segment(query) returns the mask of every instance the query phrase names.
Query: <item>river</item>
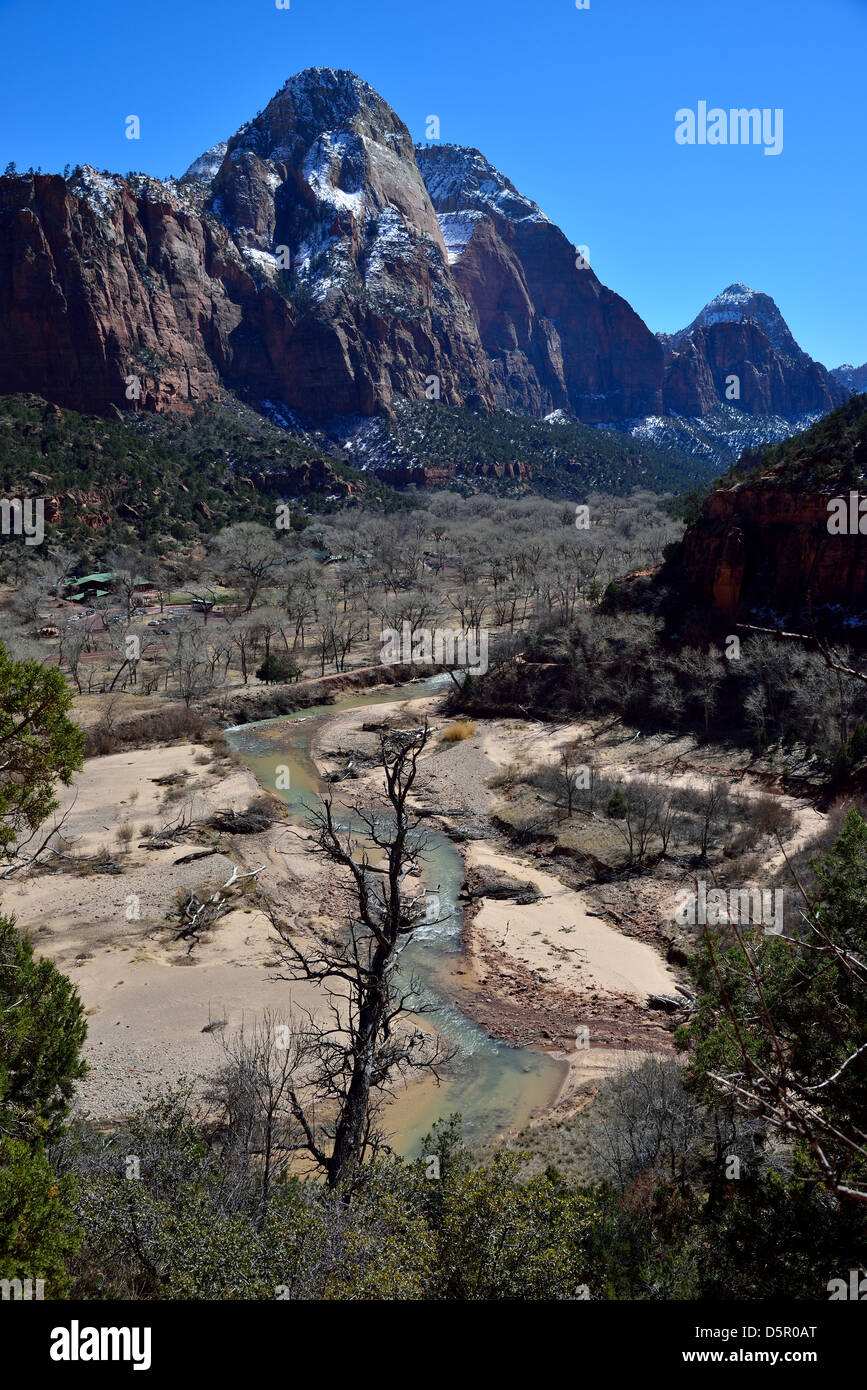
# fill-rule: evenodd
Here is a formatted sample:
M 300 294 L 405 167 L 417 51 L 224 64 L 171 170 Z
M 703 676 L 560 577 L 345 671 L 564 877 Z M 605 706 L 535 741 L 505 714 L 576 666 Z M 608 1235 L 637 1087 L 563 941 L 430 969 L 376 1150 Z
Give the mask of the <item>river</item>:
M 424 866 L 425 884 L 439 893 L 440 907 L 437 924 L 421 926 L 402 955 L 402 974 L 416 978 L 425 1010 L 423 1026 L 435 1028 L 456 1053 L 437 1087 L 431 1078 L 413 1083 L 389 1105 L 385 1122 L 396 1150 L 408 1156 L 419 1152 L 421 1140 L 438 1118 L 460 1112 L 466 1138 L 473 1144 L 483 1143 L 510 1129 L 525 1126 L 533 1115 L 552 1106 L 565 1075 L 565 1065 L 531 1049 L 514 1047 L 493 1039 L 457 1006 L 459 975 L 463 965 L 459 892 L 464 876 L 463 862 L 453 842 L 441 831 L 428 827 Z M 428 680 L 366 694 L 356 693 L 333 704 L 226 730 L 226 739 L 263 785 L 284 800 L 296 825 L 304 825 L 308 810 L 326 789 L 318 776 L 310 750 L 325 721 L 338 712 L 400 700 L 426 698 L 443 687 L 442 675 Z M 289 768 L 290 791 L 277 788 L 279 767 Z M 350 825 L 350 810 L 335 796 L 342 824 Z

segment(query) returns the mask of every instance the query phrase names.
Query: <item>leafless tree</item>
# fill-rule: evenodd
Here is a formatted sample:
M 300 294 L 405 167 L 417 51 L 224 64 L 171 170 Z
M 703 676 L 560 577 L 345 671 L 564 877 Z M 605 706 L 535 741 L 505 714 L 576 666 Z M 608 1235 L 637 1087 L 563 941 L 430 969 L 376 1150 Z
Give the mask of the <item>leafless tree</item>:
M 588 1143 L 606 1177 L 622 1190 L 640 1176 L 648 1174 L 660 1181 L 682 1183 L 690 1176 L 705 1129 L 704 1115 L 684 1089 L 682 1066 L 672 1058 L 651 1056 L 634 1066 L 623 1065 L 603 1088 L 588 1126 Z
M 188 708 L 194 699 L 200 698 L 213 688 L 213 671 L 209 657 L 208 642 L 202 627 L 181 627 L 174 637 L 169 658 L 170 667 L 175 677 L 180 697 Z
M 86 625 L 80 621 L 75 623 L 67 622 L 60 627 L 59 660 L 61 664 L 65 663 L 76 685 L 78 693 L 82 693 L 80 674 L 81 661 L 88 644 L 88 636 Z
M 710 731 L 710 719 L 716 707 L 719 689 L 725 670 L 723 661 L 719 653 L 713 649 L 706 651 L 696 648 L 685 647 L 681 654 L 681 665 L 693 688 L 695 700 L 700 703 L 703 714 L 706 736 Z
M 308 1039 L 295 1020 L 287 1021 L 268 1011 L 253 1022 L 243 1021 L 239 1029 L 219 1035 L 225 1061 L 211 1079 L 203 1096 L 212 1114 L 207 1130 L 211 1142 L 219 1146 L 224 1169 L 233 1176 L 234 1185 L 245 1191 L 254 1182 L 260 1191 L 259 1219 L 264 1225 L 274 1184 L 287 1171 L 299 1149 L 301 1132 L 292 1105 L 300 1076 L 304 1070 Z
M 243 681 L 246 686 L 249 678 L 249 666 L 255 647 L 258 635 L 258 627 L 255 619 L 248 614 L 242 614 L 232 620 L 229 629 L 232 643 L 238 653 Z
M 686 798 L 687 803 L 697 816 L 700 830 L 699 837 L 700 857 L 703 862 L 707 860 L 712 839 L 728 823 L 731 798 L 730 788 L 722 779 L 715 778 L 705 787 L 697 790 Z
M 641 865 L 649 852 L 652 841 L 659 835 L 659 825 L 663 794 L 659 785 L 643 779 L 635 779 L 621 788 L 623 815 L 611 819 L 611 823 L 623 837 L 627 846 L 630 866 L 634 864 Z
M 245 612 L 249 613 L 263 589 L 276 583 L 285 565 L 285 555 L 274 534 L 266 527 L 250 522 L 241 522 L 226 528 L 213 541 L 212 568 L 227 583 L 238 589 L 242 595 Z
M 310 1016 L 305 1025 L 304 1061 L 307 1069 L 304 1088 L 291 1091 L 290 1102 L 308 1154 L 322 1171 L 330 1189 L 350 1190 L 365 1159 L 382 1145 L 380 1119 L 383 1102 L 399 1078 L 416 1068 L 436 1070 L 446 1057 L 440 1041 L 408 1024 L 407 1014 L 421 1012 L 415 984 L 398 980 L 398 965 L 403 951 L 426 916 L 427 895 L 418 878 L 426 837 L 411 816 L 408 803 L 431 732 L 427 725 L 417 730 L 380 734 L 380 751 L 386 789 L 374 807 L 355 805 L 351 812 L 356 830 L 345 828 L 330 796 L 313 815 L 314 844 L 319 853 L 346 872 L 347 924 L 345 934 L 311 945 L 297 941 L 289 924 L 269 906 L 270 917 L 282 940 L 281 954 L 289 979 L 314 981 L 322 988 L 328 1008 L 324 1022 Z

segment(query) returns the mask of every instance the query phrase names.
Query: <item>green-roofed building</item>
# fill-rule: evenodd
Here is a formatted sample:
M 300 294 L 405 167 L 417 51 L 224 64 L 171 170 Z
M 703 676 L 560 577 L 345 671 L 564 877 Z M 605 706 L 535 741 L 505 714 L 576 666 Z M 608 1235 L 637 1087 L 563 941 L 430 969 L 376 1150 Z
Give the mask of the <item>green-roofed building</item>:
M 116 577 L 115 572 L 97 572 L 67 581 L 64 587 L 64 597 L 72 601 L 77 601 L 83 598 L 90 598 L 104 596 L 110 592 Z

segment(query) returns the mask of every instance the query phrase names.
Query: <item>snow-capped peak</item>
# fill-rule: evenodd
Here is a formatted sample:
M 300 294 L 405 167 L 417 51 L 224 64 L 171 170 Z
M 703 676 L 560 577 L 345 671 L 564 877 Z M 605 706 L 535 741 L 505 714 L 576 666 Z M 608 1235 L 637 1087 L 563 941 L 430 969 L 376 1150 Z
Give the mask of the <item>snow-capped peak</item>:
M 285 93 L 291 95 L 300 106 L 313 103 L 317 98 L 324 96 L 331 102 L 357 109 L 363 100 L 381 100 L 375 90 L 354 72 L 346 69 L 335 69 L 325 66 L 311 66 L 290 76 L 276 95 L 275 100 Z M 345 109 L 339 114 L 347 114 Z
M 862 392 L 867 390 L 867 362 L 859 366 L 850 363 L 845 363 L 832 370 L 832 376 L 853 392 Z
M 219 141 L 193 161 L 183 175 L 180 181 L 187 181 L 211 183 L 222 163 L 227 151 L 228 145 L 227 141 Z
M 689 326 L 674 336 L 676 340 L 686 337 L 697 329 L 720 323 L 752 323 L 760 327 L 775 350 L 789 354 L 800 354 L 801 350 L 796 343 L 775 301 L 768 295 L 753 290 L 741 282 L 734 282 L 707 303 Z
M 298 156 L 298 145 L 309 142 L 323 131 L 338 135 L 364 134 L 391 146 L 400 145 L 403 136 L 410 145 L 407 129 L 380 95 L 354 72 L 323 67 L 309 67 L 289 78 L 257 117 L 239 130 L 230 145 L 253 150 L 261 158 L 296 160 Z
M 538 205 L 518 191 L 508 178 L 493 166 L 477 149 L 452 144 L 416 145 L 416 158 L 432 203 L 437 214 L 471 213 L 498 213 L 513 221 L 527 220 L 549 221 Z

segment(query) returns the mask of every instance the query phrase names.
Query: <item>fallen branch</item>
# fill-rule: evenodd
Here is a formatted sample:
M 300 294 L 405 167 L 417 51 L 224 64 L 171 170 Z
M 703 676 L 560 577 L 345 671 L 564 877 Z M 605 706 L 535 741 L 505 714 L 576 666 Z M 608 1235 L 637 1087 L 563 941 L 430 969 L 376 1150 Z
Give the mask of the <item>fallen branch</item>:
M 255 878 L 268 866 L 264 864 L 246 873 L 239 873 L 238 866 L 233 866 L 232 873 L 223 885 L 202 902 L 195 891 L 190 889 L 186 901 L 182 906 L 182 924 L 175 936 L 175 940 L 189 940 L 188 954 L 197 942 L 201 932 L 212 927 L 217 920 L 231 910 L 234 899 L 227 896 L 227 891 L 237 883 L 250 878 Z

